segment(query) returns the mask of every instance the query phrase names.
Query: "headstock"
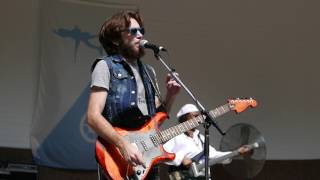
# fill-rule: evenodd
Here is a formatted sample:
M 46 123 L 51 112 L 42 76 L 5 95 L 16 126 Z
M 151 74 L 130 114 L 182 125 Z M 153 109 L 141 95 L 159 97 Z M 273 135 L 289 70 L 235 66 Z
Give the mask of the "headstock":
M 229 106 L 230 108 L 238 113 L 242 112 L 243 111 L 249 107 L 252 107 L 253 108 L 257 106 L 257 101 L 252 98 L 247 99 L 249 98 L 242 99 L 238 98 L 236 99 L 232 99 L 228 100 Z

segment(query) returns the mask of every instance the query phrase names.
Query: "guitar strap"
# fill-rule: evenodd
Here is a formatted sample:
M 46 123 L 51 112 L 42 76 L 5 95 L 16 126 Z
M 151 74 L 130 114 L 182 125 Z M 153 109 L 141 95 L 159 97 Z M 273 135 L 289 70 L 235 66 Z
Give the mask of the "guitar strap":
M 192 159 L 193 162 L 199 162 L 204 156 L 204 148 L 203 151 L 202 151 L 194 157 Z M 201 138 L 200 133 L 198 133 L 198 137 L 201 143 L 202 147 L 204 147 L 204 143 L 202 139 Z
M 161 95 L 156 79 L 154 71 L 149 65 L 145 65 L 145 64 L 141 67 L 143 67 L 143 71 L 147 74 L 147 76 L 151 83 L 155 91 L 157 97 L 158 97 L 161 104 L 161 110 L 163 110 L 163 108 L 165 112 L 166 112 L 163 106 L 164 106 L 164 101 L 162 99 Z
M 156 111 L 158 112 L 163 111 L 161 112 L 166 112 L 166 110 L 164 106 L 164 102 L 161 97 L 160 91 L 157 83 L 154 70 L 148 65 L 143 64 L 142 67 L 143 67 L 143 71 L 147 74 L 147 76 L 151 83 L 155 91 L 157 97 L 158 97 L 161 104 L 159 108 L 158 107 Z M 158 125 L 156 121 L 153 122 L 155 127 L 156 127 L 158 127 Z M 158 132 L 159 130 L 157 130 L 157 128 L 156 129 Z

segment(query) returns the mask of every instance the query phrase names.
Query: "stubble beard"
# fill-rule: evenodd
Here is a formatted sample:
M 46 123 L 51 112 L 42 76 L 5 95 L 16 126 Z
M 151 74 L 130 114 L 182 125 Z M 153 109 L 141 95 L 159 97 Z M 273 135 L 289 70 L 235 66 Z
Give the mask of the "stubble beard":
M 120 54 L 124 56 L 125 58 L 130 59 L 138 59 L 144 56 L 145 54 L 145 52 L 143 48 L 139 47 L 139 52 L 135 51 L 134 46 L 133 48 L 130 44 L 126 43 L 122 43 L 124 42 L 120 43 Z

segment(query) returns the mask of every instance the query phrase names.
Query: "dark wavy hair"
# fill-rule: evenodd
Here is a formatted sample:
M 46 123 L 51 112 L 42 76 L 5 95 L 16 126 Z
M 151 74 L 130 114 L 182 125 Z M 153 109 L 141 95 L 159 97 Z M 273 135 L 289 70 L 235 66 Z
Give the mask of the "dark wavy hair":
M 143 27 L 143 22 L 141 17 L 139 13 L 139 11 L 125 10 L 114 15 L 109 19 L 105 21 L 101 27 L 99 35 L 99 40 L 101 44 L 105 50 L 108 55 L 116 54 L 119 53 L 119 49 L 118 45 L 113 42 L 118 42 L 122 41 L 121 36 L 122 31 L 127 31 L 130 25 L 130 18 L 134 19 L 139 23 L 140 27 Z

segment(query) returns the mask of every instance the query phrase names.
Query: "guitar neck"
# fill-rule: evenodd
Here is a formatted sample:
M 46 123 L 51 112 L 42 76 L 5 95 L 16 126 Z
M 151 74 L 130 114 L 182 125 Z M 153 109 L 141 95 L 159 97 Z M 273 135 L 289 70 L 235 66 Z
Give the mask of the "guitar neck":
M 158 133 L 156 139 L 162 144 L 168 141 L 176 136 L 181 134 L 198 126 L 204 122 L 204 117 L 200 116 L 199 116 L 189 120 L 172 127 L 169 128 Z M 219 107 L 213 110 L 209 111 L 209 115 L 213 117 L 214 118 L 218 117 L 230 111 L 231 109 L 229 104 L 225 104 L 225 105 Z

